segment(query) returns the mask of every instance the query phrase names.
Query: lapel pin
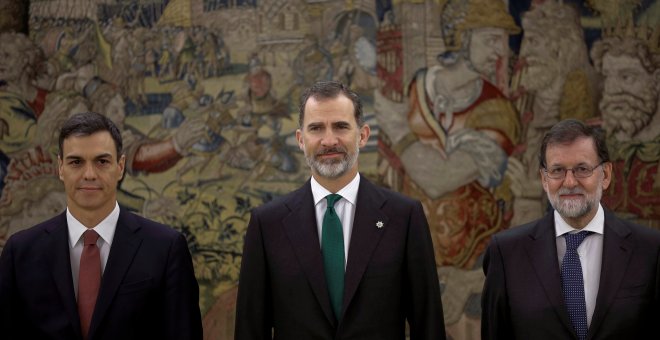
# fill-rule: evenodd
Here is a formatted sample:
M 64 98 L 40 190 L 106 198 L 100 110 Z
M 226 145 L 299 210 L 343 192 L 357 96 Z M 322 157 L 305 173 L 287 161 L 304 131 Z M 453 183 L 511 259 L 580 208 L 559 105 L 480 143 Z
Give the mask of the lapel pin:
M 384 224 L 382 221 L 378 221 L 376 224 L 377 228 L 383 228 Z

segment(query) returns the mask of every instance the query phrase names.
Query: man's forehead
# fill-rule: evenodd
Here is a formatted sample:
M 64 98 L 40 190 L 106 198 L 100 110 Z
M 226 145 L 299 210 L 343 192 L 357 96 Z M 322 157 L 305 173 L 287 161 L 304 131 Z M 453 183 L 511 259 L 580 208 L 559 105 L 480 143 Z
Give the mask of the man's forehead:
M 589 137 L 579 137 L 574 140 L 567 142 L 557 142 L 548 144 L 546 150 L 546 160 L 548 163 L 552 162 L 554 158 L 559 159 L 571 158 L 572 159 L 584 162 L 589 162 L 598 159 L 598 153 L 596 148 L 596 144 L 593 138 Z
M 92 159 L 111 158 L 115 158 L 114 153 L 112 152 L 101 152 L 93 153 L 82 151 L 84 152 L 78 152 L 77 150 L 73 150 L 73 151 L 66 153 L 64 153 L 64 158 L 67 159 L 80 159 L 87 158 Z
M 350 105 L 350 109 L 347 104 L 344 108 L 342 103 L 335 102 L 333 105 L 322 105 L 325 103 L 332 101 L 336 101 L 340 98 L 339 96 L 334 98 L 323 98 L 319 100 L 310 97 L 305 106 L 305 113 L 303 121 L 303 126 L 321 123 L 336 123 L 345 122 L 350 124 L 357 123 L 355 116 L 355 109 L 350 99 L 344 96 L 343 97 Z
M 306 108 L 311 105 L 322 104 L 330 102 L 343 102 L 347 101 L 351 103 L 352 107 L 353 103 L 350 98 L 343 94 L 344 93 L 340 93 L 335 96 L 323 96 L 319 94 L 320 95 L 311 95 L 307 100 L 305 104 Z
M 603 57 L 603 69 L 638 69 L 646 71 L 643 67 L 639 58 L 631 56 L 626 54 L 617 55 L 607 52 Z
M 475 28 L 470 32 L 474 35 L 508 35 L 508 34 L 505 29 L 497 27 L 483 27 L 479 28 Z
M 354 122 L 354 120 L 351 115 L 351 117 L 349 118 L 333 117 L 310 117 L 309 119 L 305 119 L 305 125 L 309 125 L 324 124 L 329 123 L 327 124 L 347 123 L 351 124 L 350 123 Z
M 91 134 L 73 134 L 65 138 L 62 143 L 62 152 L 65 156 L 69 153 L 80 153 L 84 152 L 86 153 L 91 152 L 99 154 L 109 154 L 114 157 L 116 153 L 116 145 L 114 140 L 108 131 L 98 131 Z M 72 151 L 71 148 L 75 148 Z
M 307 118 L 306 121 L 303 125 L 303 129 L 318 128 L 326 128 L 330 129 L 346 127 L 353 126 L 357 129 L 359 128 L 356 123 L 355 119 L 347 119 L 349 120 L 341 119 L 336 119 L 330 120 L 326 119 L 312 120 L 307 121 Z

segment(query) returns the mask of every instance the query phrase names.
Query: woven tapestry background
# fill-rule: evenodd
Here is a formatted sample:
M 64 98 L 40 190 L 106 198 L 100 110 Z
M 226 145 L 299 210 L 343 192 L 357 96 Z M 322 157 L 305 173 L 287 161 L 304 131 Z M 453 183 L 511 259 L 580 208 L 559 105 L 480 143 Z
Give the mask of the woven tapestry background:
M 120 186 L 119 204 L 123 207 L 172 226 L 186 234 L 200 285 L 206 339 L 232 339 L 234 310 L 243 239 L 250 209 L 298 187 L 310 175 L 295 139 L 298 97 L 302 89 L 319 80 L 335 79 L 347 83 L 362 96 L 373 136 L 361 156 L 361 172 L 375 181 L 421 200 L 429 218 L 442 290 L 447 329 L 451 339 L 479 339 L 482 252 L 493 233 L 542 216 L 548 206 L 539 181 L 537 153 L 543 133 L 559 120 L 573 116 L 605 129 L 614 161 L 614 183 L 604 195 L 604 204 L 622 216 L 660 229 L 660 0 L 585 1 L 415 0 L 68 0 L 4 0 L 0 4 L 0 248 L 12 234 L 65 210 L 63 187 L 57 176 L 57 136 L 60 124 L 72 113 L 91 110 L 105 114 L 121 127 L 127 156 L 127 175 Z

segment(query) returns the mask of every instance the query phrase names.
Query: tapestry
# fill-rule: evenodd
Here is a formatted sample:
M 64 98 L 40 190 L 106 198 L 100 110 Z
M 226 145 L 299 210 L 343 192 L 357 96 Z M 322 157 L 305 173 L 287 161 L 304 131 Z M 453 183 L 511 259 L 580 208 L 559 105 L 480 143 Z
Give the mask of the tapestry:
M 373 181 L 421 201 L 430 224 L 442 294 L 448 336 L 452 339 L 480 339 L 480 295 L 484 280 L 481 264 L 484 251 L 493 233 L 539 218 L 550 207 L 540 182 L 538 153 L 544 132 L 561 119 L 578 118 L 605 131 L 614 167 L 614 181 L 603 196 L 603 204 L 622 217 L 660 229 L 660 1 L 652 0 L 523 0 L 31 0 L 24 32 L 11 31 L 18 11 L 2 10 L 0 22 L 0 249 L 11 235 L 62 212 L 67 202 L 57 171 L 58 132 L 63 121 L 76 112 L 95 111 L 107 116 L 122 129 L 127 172 L 119 186 L 119 206 L 178 229 L 186 236 L 200 287 L 200 301 L 206 339 L 233 339 L 235 303 L 244 236 L 251 209 L 299 187 L 311 174 L 295 139 L 300 91 L 320 80 L 343 81 L 360 95 L 372 136 L 360 156 L 360 173 Z M 22 1 L 4 1 L 8 8 Z

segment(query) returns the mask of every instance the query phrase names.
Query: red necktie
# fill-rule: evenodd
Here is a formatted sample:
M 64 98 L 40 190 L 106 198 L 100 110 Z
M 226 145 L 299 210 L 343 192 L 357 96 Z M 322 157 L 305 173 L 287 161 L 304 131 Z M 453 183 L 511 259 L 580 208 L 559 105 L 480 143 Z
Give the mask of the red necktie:
M 81 255 L 78 288 L 78 308 L 83 338 L 87 338 L 95 305 L 99 290 L 101 278 L 101 270 L 100 251 L 96 244 L 99 236 L 94 230 L 88 230 L 83 233 L 84 243 L 84 247 Z

